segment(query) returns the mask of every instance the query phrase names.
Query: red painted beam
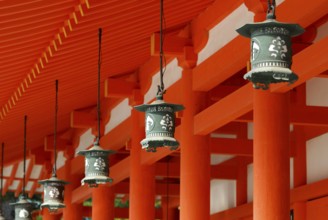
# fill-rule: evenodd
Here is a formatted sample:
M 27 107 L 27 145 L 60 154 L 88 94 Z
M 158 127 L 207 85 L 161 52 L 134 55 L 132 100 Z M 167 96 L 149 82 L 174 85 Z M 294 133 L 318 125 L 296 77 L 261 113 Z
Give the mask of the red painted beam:
M 235 139 L 223 138 L 210 138 L 210 143 L 211 153 L 214 154 L 228 154 L 242 156 L 253 156 L 253 141 L 248 139 L 243 139 L 239 138 Z
M 253 88 L 250 83 L 249 83 L 226 97 L 217 102 L 201 112 L 194 116 L 194 135 L 206 135 L 225 125 L 231 121 L 252 110 L 253 104 Z M 226 107 L 229 106 L 229 108 Z

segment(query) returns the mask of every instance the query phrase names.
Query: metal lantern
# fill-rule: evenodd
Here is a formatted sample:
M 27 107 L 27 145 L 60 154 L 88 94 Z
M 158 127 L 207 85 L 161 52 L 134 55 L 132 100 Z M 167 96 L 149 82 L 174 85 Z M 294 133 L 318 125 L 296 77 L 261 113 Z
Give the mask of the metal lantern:
M 162 96 L 157 96 L 156 100 L 150 104 L 145 104 L 133 107 L 139 111 L 145 112 L 145 124 L 146 138 L 141 141 L 142 148 L 149 152 L 156 152 L 157 147 L 169 146 L 171 150 L 175 150 L 179 146 L 179 142 L 174 138 L 175 128 L 175 112 L 183 110 L 185 108 L 181 105 L 168 103 L 164 102 Z
M 44 201 L 41 205 L 41 208 L 48 208 L 49 211 L 53 213 L 57 212 L 59 208 L 64 208 L 66 207 L 64 203 L 63 204 L 64 198 L 64 191 L 65 185 L 69 183 L 68 182 L 61 180 L 58 179 L 56 174 L 57 168 L 56 162 L 57 160 L 57 127 L 58 99 L 58 80 L 56 80 L 55 83 L 56 92 L 55 101 L 55 115 L 54 120 L 55 118 L 54 129 L 54 164 L 52 176 L 51 178 L 44 180 L 38 181 L 38 183 L 44 186 Z
M 103 29 L 99 28 L 99 42 L 98 65 L 98 84 L 97 89 L 98 87 L 97 108 L 97 126 L 98 134 L 95 142 L 93 147 L 88 150 L 83 150 L 78 152 L 79 155 L 85 156 L 85 178 L 81 182 L 83 186 L 86 182 L 90 187 L 96 187 L 100 184 L 105 184 L 113 181 L 109 176 L 109 160 L 108 156 L 116 151 L 106 150 L 102 149 L 99 144 L 101 135 L 100 132 L 100 127 L 101 115 L 100 108 L 101 110 L 100 103 L 100 76 L 101 54 L 101 44 L 102 30 Z
M 15 210 L 15 220 L 32 220 L 32 217 L 31 212 L 33 211 L 33 207 L 32 203 L 28 202 L 25 196 L 26 195 L 22 195 L 16 203 L 12 203 L 9 205 L 13 205 Z
M 91 187 L 97 187 L 99 183 L 100 184 L 105 184 L 114 181 L 109 176 L 109 161 L 108 156 L 111 154 L 115 153 L 115 151 L 109 150 L 105 150 L 99 146 L 99 144 L 97 140 L 93 147 L 88 150 L 79 151 L 78 154 L 81 155 L 85 156 L 85 178 L 81 180 L 82 185 L 87 184 Z
M 15 210 L 15 220 L 32 220 L 32 216 L 31 213 L 33 210 L 33 204 L 27 201 L 25 191 L 26 170 L 26 129 L 27 121 L 27 117 L 25 114 L 24 119 L 24 143 L 23 148 L 24 152 L 23 161 L 23 174 L 22 183 L 23 181 L 22 193 L 17 202 L 16 203 L 12 203 L 9 205 L 13 205 Z
M 61 180 L 56 177 L 56 175 L 53 175 L 52 177 L 46 180 L 38 181 L 38 183 L 44 186 L 44 201 L 41 205 L 41 208 L 48 208 L 50 212 L 57 212 L 59 208 L 60 209 L 66 207 L 64 203 L 63 204 L 64 198 L 64 191 L 65 185 L 69 183 L 68 182 Z
M 164 19 L 163 14 L 164 3 L 163 0 L 160 0 L 160 54 L 159 58 L 160 70 L 160 85 L 158 85 L 158 89 L 157 93 L 156 100 L 150 104 L 145 104 L 133 107 L 138 111 L 145 112 L 145 124 L 146 138 L 141 141 L 142 148 L 149 152 L 156 152 L 157 147 L 169 146 L 171 150 L 177 149 L 180 143 L 174 138 L 175 128 L 175 112 L 183 110 L 184 108 L 182 105 L 167 103 L 163 101 L 163 97 L 166 91 L 165 90 L 163 78 L 164 74 L 163 67 L 163 61 L 165 61 L 163 49 L 163 23 Z
M 255 89 L 259 89 L 260 88 L 265 90 L 269 88 L 269 84 L 273 83 L 286 82 L 290 84 L 294 83 L 299 77 L 291 71 L 292 58 L 291 37 L 293 37 L 301 34 L 305 31 L 300 25 L 296 24 L 282 23 L 275 20 L 275 1 L 268 8 L 267 19 L 263 22 L 251 24 L 247 24 L 236 30 L 240 35 L 251 38 L 251 65 L 252 69 L 246 74 L 245 73 L 244 78 L 252 82 Z

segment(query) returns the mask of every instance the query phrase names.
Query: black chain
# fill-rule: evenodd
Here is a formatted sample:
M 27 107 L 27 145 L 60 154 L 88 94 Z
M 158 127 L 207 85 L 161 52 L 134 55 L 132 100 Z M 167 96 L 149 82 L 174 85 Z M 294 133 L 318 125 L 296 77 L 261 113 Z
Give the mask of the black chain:
M 25 186 L 26 170 L 26 129 L 27 119 L 27 115 L 25 115 L 24 118 L 24 152 L 23 167 L 23 187 L 22 192 L 24 198 L 25 196 Z
M 97 89 L 98 87 L 97 107 L 97 118 L 98 134 L 98 138 L 97 136 L 95 145 L 99 145 L 99 143 L 101 135 L 100 127 L 101 115 L 100 97 L 100 83 L 101 79 L 100 75 L 101 65 L 101 46 L 102 30 L 103 29 L 99 28 L 99 42 L 98 59 L 98 84 Z
M 164 14 L 163 10 L 164 6 L 163 0 L 160 0 L 160 85 L 158 85 L 158 89 L 157 96 L 160 98 L 162 98 L 165 93 L 165 88 L 163 80 L 164 73 L 163 68 L 163 59 L 164 55 L 163 50 L 163 22 L 164 18 L 163 14 Z
M 53 172 L 53 176 L 56 177 L 57 165 L 56 163 L 57 159 L 57 124 L 58 108 L 58 80 L 56 80 L 55 83 L 55 116 L 54 133 L 54 163 Z

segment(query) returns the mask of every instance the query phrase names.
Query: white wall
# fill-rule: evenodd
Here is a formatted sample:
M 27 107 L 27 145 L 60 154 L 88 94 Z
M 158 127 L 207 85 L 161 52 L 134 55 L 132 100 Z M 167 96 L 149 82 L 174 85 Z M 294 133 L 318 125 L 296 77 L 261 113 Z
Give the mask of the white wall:
M 328 144 L 328 133 L 325 134 L 307 141 L 306 145 L 307 155 L 306 159 L 307 161 L 306 166 L 307 164 L 307 184 L 311 183 L 324 179 L 328 178 Z
M 210 197 L 210 213 L 212 214 L 232 208 L 236 206 L 236 181 L 234 180 L 223 180 L 213 179 L 215 180 L 211 180 L 210 187 L 211 196 Z

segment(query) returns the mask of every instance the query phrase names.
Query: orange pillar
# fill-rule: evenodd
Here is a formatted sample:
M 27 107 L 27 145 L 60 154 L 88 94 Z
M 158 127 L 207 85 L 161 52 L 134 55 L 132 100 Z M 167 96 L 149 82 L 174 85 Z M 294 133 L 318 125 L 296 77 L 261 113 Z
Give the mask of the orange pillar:
M 114 202 L 115 196 L 112 188 L 107 186 L 101 185 L 97 186 L 99 187 L 93 189 L 92 194 L 92 220 L 113 220 L 115 215 L 114 214 Z
M 200 136 L 195 136 L 193 133 L 193 116 L 204 108 L 203 104 L 206 99 L 203 93 L 192 91 L 192 70 L 183 70 L 183 85 L 181 90 L 183 94 L 183 104 L 185 108 L 182 119 L 180 132 L 181 160 L 180 191 L 180 220 L 210 220 L 210 151 L 208 141 L 208 137 Z
M 307 183 L 306 162 L 306 140 L 303 128 L 299 126 L 295 126 L 294 128 L 296 149 L 296 154 L 294 158 L 294 188 L 296 188 L 306 184 Z M 293 204 L 294 220 L 306 220 L 306 202 L 298 202 Z
M 270 91 L 254 90 L 254 209 L 254 220 L 290 220 L 290 200 L 289 196 L 290 192 L 289 151 L 289 94 L 283 94 L 271 93 Z
M 245 164 L 238 166 L 238 170 L 236 188 L 237 188 L 236 197 L 236 205 L 239 206 L 247 203 L 247 165 L 243 165 Z
M 143 114 L 136 111 L 137 110 L 132 110 L 132 127 L 133 125 L 132 134 L 131 145 L 130 158 L 131 156 L 130 165 L 130 187 L 129 220 L 155 220 L 155 172 L 154 165 L 141 165 L 141 154 L 142 152 L 140 142 L 145 135 L 144 131 L 140 125 L 139 120 L 141 115 L 143 118 Z
M 43 209 L 42 212 L 42 220 L 60 220 L 62 215 L 60 214 L 52 214 L 47 210 L 49 209 Z
M 67 207 L 63 209 L 63 219 L 76 220 L 81 220 L 83 216 L 82 217 L 83 209 L 83 204 L 72 204 L 72 193 L 74 189 L 80 185 L 80 179 L 79 177 L 75 175 L 71 175 L 71 165 L 70 160 L 67 160 L 65 166 L 65 180 L 71 183 L 67 185 L 66 184 L 65 189 L 64 202 L 66 206 Z
M 162 203 L 162 220 L 178 220 L 179 218 L 179 212 L 178 208 L 179 204 L 179 198 L 173 197 L 162 196 L 161 205 Z

